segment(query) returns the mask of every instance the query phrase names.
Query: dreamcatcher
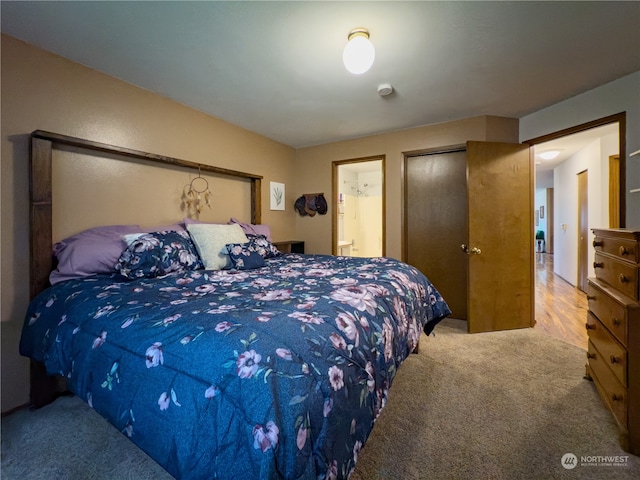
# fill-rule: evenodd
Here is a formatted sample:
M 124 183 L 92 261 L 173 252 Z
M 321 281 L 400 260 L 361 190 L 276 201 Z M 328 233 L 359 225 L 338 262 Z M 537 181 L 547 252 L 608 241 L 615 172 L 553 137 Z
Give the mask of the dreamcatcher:
M 211 203 L 210 203 L 212 194 L 209 189 L 208 181 L 200 175 L 200 168 L 197 176 L 189 184 L 185 185 L 182 198 L 184 207 L 188 216 L 199 215 L 204 205 L 211 208 Z

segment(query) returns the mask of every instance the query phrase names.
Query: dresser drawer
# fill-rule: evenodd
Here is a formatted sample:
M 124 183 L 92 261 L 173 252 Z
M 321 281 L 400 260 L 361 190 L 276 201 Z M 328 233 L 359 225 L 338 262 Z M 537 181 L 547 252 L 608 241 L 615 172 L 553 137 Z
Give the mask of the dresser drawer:
M 595 257 L 594 268 L 596 277 L 602 280 L 629 297 L 638 300 L 638 269 L 635 265 L 622 261 L 617 258 L 596 252 Z
M 606 237 L 598 235 L 596 231 L 596 235 L 593 241 L 593 245 L 596 252 L 603 252 L 633 263 L 640 263 L 640 248 L 638 242 L 632 239 L 627 239 Z
M 611 335 L 598 319 L 589 311 L 587 318 L 587 330 L 589 339 L 596 349 L 598 353 L 594 355 L 600 355 L 603 362 L 608 365 L 612 372 L 624 387 L 627 387 L 627 352 Z
M 587 354 L 588 358 L 589 373 L 590 373 L 601 397 L 621 425 L 627 426 L 627 391 L 620 383 L 613 374 L 591 341 L 589 341 Z
M 591 280 L 588 280 L 588 305 L 589 309 L 626 348 L 627 344 L 627 335 L 628 313 L 627 307 L 613 298 L 602 288 Z

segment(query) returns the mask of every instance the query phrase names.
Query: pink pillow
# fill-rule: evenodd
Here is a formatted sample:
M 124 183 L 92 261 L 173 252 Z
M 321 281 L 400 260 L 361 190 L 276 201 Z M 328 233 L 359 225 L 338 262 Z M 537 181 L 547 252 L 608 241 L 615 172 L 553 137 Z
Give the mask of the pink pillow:
M 183 220 L 184 225 L 199 224 L 209 224 L 224 225 L 224 223 L 208 222 L 200 221 L 200 220 L 187 217 L 186 216 Z
M 239 224 L 245 234 L 254 235 L 260 235 L 265 236 L 270 242 L 271 240 L 270 226 L 263 224 L 249 224 L 241 222 L 236 219 L 232 217 L 228 223 L 231 224 Z
M 142 229 L 137 225 L 114 225 L 91 228 L 69 237 L 54 245 L 53 252 L 58 261 L 57 268 L 51 272 L 49 278 L 51 285 L 65 280 L 80 278 L 102 273 L 114 273 L 116 264 L 120 256 L 127 246 L 123 236 L 130 233 L 138 233 Z
M 177 223 L 169 225 L 143 228 L 140 230 L 144 233 L 151 233 L 169 231 L 185 231 L 186 229 L 184 223 Z

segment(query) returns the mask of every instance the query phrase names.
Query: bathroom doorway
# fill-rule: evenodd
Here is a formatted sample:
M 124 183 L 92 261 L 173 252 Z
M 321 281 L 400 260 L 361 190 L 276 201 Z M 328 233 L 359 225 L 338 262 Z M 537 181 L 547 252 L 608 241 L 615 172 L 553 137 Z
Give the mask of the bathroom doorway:
M 337 255 L 359 257 L 379 257 L 385 255 L 385 229 L 384 166 L 385 160 L 384 156 L 370 157 L 333 162 L 333 204 L 332 254 Z

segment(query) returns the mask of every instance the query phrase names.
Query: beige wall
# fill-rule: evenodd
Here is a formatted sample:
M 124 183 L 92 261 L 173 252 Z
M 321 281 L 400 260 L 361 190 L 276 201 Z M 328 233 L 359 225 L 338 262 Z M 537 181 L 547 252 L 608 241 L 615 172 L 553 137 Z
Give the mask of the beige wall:
M 385 171 L 386 199 L 386 255 L 401 260 L 402 181 L 402 168 L 404 152 L 409 152 L 463 144 L 468 140 L 507 142 L 518 143 L 518 119 L 484 116 L 474 118 L 399 131 L 352 140 L 306 148 L 297 150 L 295 166 L 296 178 L 296 195 L 314 192 L 324 192 L 330 207 L 328 215 L 322 216 L 306 217 L 296 216 L 296 229 L 299 239 L 305 240 L 306 252 L 330 254 L 332 221 L 331 206 L 334 200 L 332 196 L 332 172 L 331 165 L 333 161 L 386 155 Z
M 293 149 L 100 73 L 28 45 L 3 34 L 1 40 L 1 131 L 2 135 L 1 166 L 1 376 L 1 410 L 5 412 L 28 401 L 28 361 L 17 353 L 23 317 L 28 301 L 29 232 L 28 225 L 28 136 L 34 130 L 39 129 L 264 176 L 262 192 L 262 221 L 270 225 L 275 239 L 289 239 L 295 236 L 294 210 L 269 211 L 269 181 L 286 184 L 286 205 L 294 205 L 294 168 L 295 153 Z M 122 172 L 106 171 L 93 165 L 94 173 L 84 174 L 73 163 L 74 180 L 61 190 L 71 199 L 84 192 L 94 193 L 96 187 L 120 193 L 123 187 L 117 179 Z M 144 217 L 122 219 L 148 225 L 182 218 L 179 210 L 168 214 L 165 205 L 157 209 L 145 207 Z M 90 212 L 72 218 L 54 212 L 58 219 L 63 218 L 67 224 L 58 236 L 90 225 L 92 218 Z M 164 187 L 173 204 L 179 199 L 180 189 L 190 176 L 184 174 Z M 157 183 L 157 179 L 146 176 L 132 183 L 142 186 Z M 205 212 L 212 220 L 220 217 L 219 202 L 212 212 Z M 89 183 L 97 174 L 100 180 L 93 188 Z M 115 202 L 112 211 L 123 209 Z M 136 174 L 127 171 L 126 178 Z M 58 172 L 57 178 L 68 177 Z M 98 201 L 102 205 L 111 203 Z

